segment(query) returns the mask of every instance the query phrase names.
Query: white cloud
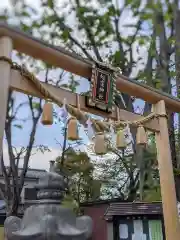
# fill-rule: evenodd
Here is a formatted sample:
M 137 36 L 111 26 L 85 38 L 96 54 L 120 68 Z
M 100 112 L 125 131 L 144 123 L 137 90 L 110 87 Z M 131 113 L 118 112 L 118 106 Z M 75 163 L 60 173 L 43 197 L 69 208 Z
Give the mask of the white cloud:
M 16 3 L 17 2 L 19 1 L 16 0 L 1 0 L 0 8 L 1 6 L 2 8 L 5 7 L 10 7 L 10 5 L 12 5 Z M 40 1 L 36 0 L 37 1 L 27 0 L 25 2 L 30 5 L 34 7 L 38 7 L 40 5 Z
M 41 169 L 49 170 L 49 161 L 52 160 L 56 160 L 54 159 L 60 155 L 60 153 L 59 149 L 51 148 L 51 152 L 45 152 L 44 154 L 39 151 L 38 152 L 34 150 L 32 152 L 32 156 L 30 157 L 29 166 L 30 168 Z M 9 158 L 7 146 L 6 144 L 3 145 L 3 149 L 5 165 L 9 165 Z M 19 166 L 20 167 L 22 167 L 23 161 L 24 160 L 21 160 Z
M 11 2 L 6 0 L 1 0 L 1 2 L 0 7 L 3 8 L 9 6 L 9 2 Z
M 56 158 L 60 153 L 59 149 L 53 148 L 51 148 L 51 152 L 47 152 L 43 154 L 40 152 L 37 153 L 32 155 L 30 159 L 29 166 L 32 168 L 45 169 L 49 169 L 49 161 Z M 133 18 L 131 13 L 130 11 L 128 12 L 126 11 L 123 16 L 121 20 L 121 23 L 119 27 L 124 36 L 126 36 L 132 34 L 132 29 L 126 27 L 125 29 L 123 26 L 124 24 L 131 23 L 131 24 L 134 23 L 135 19 Z M 141 55 L 143 58 L 143 62 L 147 61 L 146 60 L 147 54 L 146 49 L 142 48 L 139 55 Z M 8 164 L 9 159 L 8 156 L 7 147 L 5 144 L 4 148 L 4 152 L 5 156 L 4 156 L 6 164 Z M 6 0 L 1 0 L 1 5 L 0 7 L 2 8 L 5 6 L 9 6 L 8 1 Z M 137 43 L 134 45 L 133 52 L 134 55 L 136 59 L 138 55 L 138 54 L 136 50 L 137 44 Z M 37 7 L 39 3 L 39 1 L 34 1 L 33 4 L 33 6 Z M 32 1 L 31 0 L 27 0 L 27 4 L 28 3 L 32 5 Z M 140 68 L 139 64 L 138 67 L 137 66 L 136 71 Z M 71 18 L 73 23 L 73 19 L 72 18 L 75 16 L 71 16 Z M 88 153 L 88 149 L 86 147 L 85 149 Z M 136 74 L 134 70 L 134 75 Z M 24 162 L 21 162 L 21 166 L 22 164 Z M 85 139 L 84 135 L 83 138 Z M 112 46 L 113 48 L 115 47 L 113 46 Z M 43 131 L 45 130 L 40 130 Z

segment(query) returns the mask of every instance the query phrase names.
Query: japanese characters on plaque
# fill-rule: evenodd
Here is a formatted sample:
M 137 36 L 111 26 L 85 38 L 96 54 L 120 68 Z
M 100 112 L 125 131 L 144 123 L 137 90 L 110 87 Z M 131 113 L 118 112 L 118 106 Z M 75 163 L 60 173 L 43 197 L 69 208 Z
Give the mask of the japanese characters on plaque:
M 103 69 L 95 68 L 94 68 L 92 72 L 91 85 L 91 94 L 88 100 L 88 105 L 105 111 L 107 112 L 111 112 L 113 110 L 114 100 L 115 86 L 113 77 L 111 72 L 109 72 Z
M 107 73 L 101 70 L 97 69 L 96 74 L 95 81 L 93 89 L 93 95 L 92 93 L 93 99 L 94 101 L 98 101 L 107 104 L 109 99 L 110 77 Z

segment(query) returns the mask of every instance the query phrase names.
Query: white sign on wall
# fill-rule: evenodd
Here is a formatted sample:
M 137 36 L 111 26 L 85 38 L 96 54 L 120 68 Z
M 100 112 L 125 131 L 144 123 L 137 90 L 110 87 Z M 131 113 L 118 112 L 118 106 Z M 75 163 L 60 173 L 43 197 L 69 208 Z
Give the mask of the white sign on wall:
M 129 237 L 128 234 L 128 225 L 126 224 L 120 224 L 119 227 L 120 239 L 127 239 Z
M 143 221 L 141 220 L 135 220 L 133 221 L 134 229 L 134 234 L 132 234 L 132 240 L 145 240 L 147 239 L 146 234 L 143 233 Z

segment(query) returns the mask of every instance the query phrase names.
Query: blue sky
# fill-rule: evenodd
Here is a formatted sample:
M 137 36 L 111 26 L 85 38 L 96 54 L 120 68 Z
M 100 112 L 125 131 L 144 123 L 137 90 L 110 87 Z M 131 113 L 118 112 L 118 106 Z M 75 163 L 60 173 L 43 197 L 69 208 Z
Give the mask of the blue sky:
M 39 123 L 38 126 L 35 139 L 35 144 L 33 145 L 46 145 L 51 149 L 50 153 L 41 154 L 40 152 L 37 153 L 32 156 L 30 161 L 29 166 L 33 168 L 48 169 L 49 167 L 49 160 L 51 160 L 58 156 L 61 152 L 60 147 L 57 143 L 57 141 L 61 143 L 62 143 L 63 139 L 62 133 L 61 132 L 61 128 L 62 124 L 54 124 L 50 127 L 46 127 Z M 30 120 L 25 123 L 22 124 L 23 128 L 22 130 L 17 128 L 13 128 L 13 143 L 17 148 L 17 149 L 23 146 L 26 146 L 28 142 L 31 127 L 32 121 Z M 27 97 L 24 95 L 20 93 L 16 93 L 16 104 L 18 104 L 22 102 L 27 101 Z M 29 109 L 25 106 L 24 106 L 19 113 L 19 116 L 22 118 L 29 115 L 30 113 Z M 2 0 L 0 4 L 1 9 L 8 6 L 9 8 L 9 1 L 6 0 Z M 4 153 L 6 161 L 7 165 L 8 163 L 7 144 L 6 146 L 4 143 Z M 87 82 L 83 81 L 82 80 L 79 90 L 86 89 L 87 85 Z M 27 2 L 36 7 L 38 7 L 39 1 L 27 1 Z M 87 137 L 82 129 L 80 129 L 80 135 L 84 137 L 85 141 L 89 141 Z M 43 80 L 43 73 L 41 77 L 40 75 L 41 80 Z
M 39 152 L 32 156 L 30 163 L 30 167 L 35 168 L 43 168 L 47 169 L 49 166 L 49 160 L 51 160 L 58 156 L 61 152 L 61 147 L 58 143 L 62 144 L 63 140 L 63 136 L 61 130 L 64 123 L 58 122 L 50 126 L 43 126 L 39 121 L 36 133 L 35 141 L 34 145 L 43 145 L 47 146 L 51 149 L 51 153 L 48 153 L 42 154 Z M 25 146 L 28 144 L 29 136 L 31 131 L 32 121 L 32 120 L 28 117 L 30 116 L 30 112 L 29 107 L 26 105 L 21 108 L 21 109 L 18 113 L 18 118 L 29 118 L 25 123 L 20 122 L 23 127 L 23 129 L 16 128 L 13 128 L 13 144 L 18 148 Z M 16 105 L 19 105 L 19 103 L 26 102 L 28 97 L 23 94 L 15 92 L 16 100 Z M 89 143 L 88 138 L 83 129 L 83 127 L 80 127 L 79 132 L 80 136 L 84 138 L 84 143 Z M 86 88 L 87 82 L 82 80 L 82 83 L 79 88 L 79 92 Z M 54 103 L 54 110 L 55 108 L 58 114 L 59 112 L 59 107 L 57 107 Z M 18 122 L 15 124 L 19 124 L 19 120 Z M 85 146 L 82 146 L 83 150 Z M 41 160 L 43 160 L 43 164 L 42 162 Z
M 61 151 L 59 146 L 56 141 L 56 140 L 61 143 L 62 143 L 63 139 L 63 137 L 61 133 L 61 125 L 59 124 L 54 124 L 50 127 L 46 127 L 39 123 L 37 129 L 35 141 L 35 145 L 40 145 L 38 144 L 47 145 L 51 149 L 51 153 L 45 153 L 44 155 L 39 152 L 33 155 L 31 158 L 29 166 L 33 168 L 35 168 L 48 169 L 49 165 L 49 160 L 53 159 L 59 155 Z M 27 121 L 26 123 L 23 123 L 23 128 L 24 129 L 20 130 L 16 128 L 13 129 L 13 141 L 14 145 L 18 148 L 26 145 L 28 141 L 30 131 L 31 127 L 31 121 Z M 27 97 L 22 94 L 18 93 L 16 93 L 16 101 L 17 105 L 19 103 L 27 100 Z M 86 90 L 88 86 L 87 81 L 81 79 L 80 84 L 81 82 L 79 89 L 78 87 L 78 92 L 84 91 Z M 19 114 L 21 117 L 28 116 L 30 113 L 29 109 L 25 106 L 21 110 Z M 80 134 L 84 139 L 86 144 L 89 142 L 87 137 L 82 128 L 80 130 Z M 0 8 L 8 5 L 8 1 L 4 0 L 1 0 L 0 7 Z M 8 146 L 4 145 L 5 158 L 7 162 L 8 160 L 7 147 Z M 126 18 L 126 22 L 132 21 L 132 19 L 130 15 L 128 16 L 127 14 Z M 35 1 L 34 0 L 33 5 L 38 6 L 39 1 Z M 145 53 L 145 49 L 142 49 L 142 54 Z M 40 77 L 41 80 L 43 80 L 43 73 Z M 32 2 L 30 0 L 26 2 L 31 2 L 32 5 Z M 127 30 L 126 33 L 124 34 L 127 34 Z

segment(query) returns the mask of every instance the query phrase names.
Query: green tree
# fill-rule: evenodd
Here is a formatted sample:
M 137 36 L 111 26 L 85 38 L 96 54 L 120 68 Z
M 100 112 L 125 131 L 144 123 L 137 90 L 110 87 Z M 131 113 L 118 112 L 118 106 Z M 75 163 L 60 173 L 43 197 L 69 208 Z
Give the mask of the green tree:
M 159 177 L 157 165 L 156 150 L 155 145 L 154 136 L 149 135 L 149 142 L 147 148 L 144 148 L 140 146 L 138 148 L 138 157 L 141 157 L 142 161 L 135 162 L 134 160 L 133 153 L 128 153 L 127 150 L 121 152 L 114 148 L 112 148 L 112 155 L 110 155 L 105 158 L 100 159 L 99 161 L 95 160 L 94 165 L 97 170 L 98 179 L 102 182 L 101 193 L 103 198 L 119 198 L 122 200 L 127 200 L 131 201 L 138 200 L 142 200 L 146 199 L 146 195 L 150 195 L 151 191 L 153 193 L 154 189 L 159 188 Z
M 180 31 L 178 27 L 178 24 L 180 16 L 180 8 L 177 0 L 169 2 L 165 1 L 148 2 L 145 6 L 144 12 L 142 13 L 140 18 L 145 21 L 147 25 L 147 29 L 152 35 L 150 41 L 148 41 L 150 45 L 149 51 L 148 64 L 148 69 L 145 69 L 144 75 L 147 83 L 161 90 L 170 94 L 174 92 L 178 98 L 180 93 L 178 92 L 179 84 L 179 74 L 180 44 L 179 46 Z M 177 139 L 175 134 L 174 113 L 169 112 L 169 132 L 171 148 L 172 159 L 174 168 L 177 168 L 179 165 L 179 158 L 178 160 L 179 153 L 177 152 L 176 143 L 179 144 L 179 139 Z M 177 197 L 179 201 L 180 198 L 180 181 L 179 176 L 175 175 L 176 189 Z M 178 114 L 178 119 L 177 130 L 179 133 L 180 129 L 179 126 L 180 120 Z M 149 78 L 152 81 L 148 81 L 147 76 L 148 71 L 149 73 Z M 145 37 L 144 40 L 148 38 Z
M 53 39 L 58 44 L 91 60 L 95 58 L 100 61 L 107 61 L 122 70 L 122 74 L 150 85 L 168 93 L 172 93 L 172 87 L 178 89 L 179 85 L 179 42 L 180 35 L 178 26 L 180 13 L 178 1 L 174 0 L 170 2 L 157 0 L 156 2 L 137 0 L 113 1 L 111 0 L 97 1 L 93 4 L 89 4 L 88 0 L 82 1 L 78 0 L 70 1 L 63 1 L 43 0 L 40 7 L 42 11 L 39 15 L 32 13 L 32 7 L 28 6 L 22 1 L 15 0 L 15 4 L 14 11 L 20 20 L 21 28 L 25 31 L 31 31 L 34 35 L 37 30 L 50 40 Z M 179 144 L 179 137 L 175 140 L 174 127 L 174 114 L 169 114 L 169 129 L 173 163 L 175 168 L 178 168 L 179 162 L 175 141 Z M 142 173 L 137 176 L 140 181 L 142 186 L 143 178 L 144 164 L 143 160 L 144 154 L 139 154 L 136 148 L 136 144 L 133 145 L 135 155 L 131 156 L 132 162 L 138 166 L 138 171 Z M 134 106 L 134 98 L 123 94 L 126 105 L 129 111 L 135 111 Z M 176 187 L 178 200 L 180 198 L 179 177 L 176 177 Z M 150 110 L 150 105 L 145 103 L 144 113 L 147 114 Z M 37 15 L 35 20 L 29 24 L 26 20 L 33 16 L 31 15 Z M 69 22 L 70 13 L 76 18 Z M 127 19 L 128 14 L 130 16 L 129 21 L 124 21 L 125 15 Z M 135 141 L 135 132 L 132 128 L 132 133 Z M 27 30 L 28 23 L 32 28 Z M 178 119 L 178 133 L 180 128 Z M 136 180 L 132 182 L 136 186 Z M 119 174 L 123 173 L 120 170 Z
M 21 96 L 15 92 L 9 92 L 9 96 L 5 128 L 5 140 L 8 148 L 9 164 L 8 168 L 5 165 L 4 156 L 1 157 L 1 167 L 4 180 L 4 188 L 3 185 L 0 189 L 1 197 L 5 200 L 6 206 L 6 216 L 17 215 L 19 205 L 21 202 L 21 196 L 27 171 L 29 167 L 29 161 L 33 150 L 34 151 L 42 151 L 40 152 L 50 151 L 47 146 L 39 145 L 35 145 L 35 137 L 42 111 L 43 104 L 43 100 L 35 98 L 31 96 Z M 35 60 L 30 57 L 20 53 L 15 52 L 15 58 L 17 62 L 25 67 L 36 75 L 43 74 L 44 77 L 43 81 L 54 85 L 68 88 L 73 91 L 76 86 L 78 86 L 78 83 L 70 73 L 65 80 L 66 73 L 60 70 L 57 74 L 57 78 L 52 80 L 52 72 L 56 71 L 56 69 L 40 61 Z M 22 30 L 30 33 L 33 29 L 33 24 L 30 18 L 33 14 L 36 15 L 37 11 L 24 3 L 25 2 L 13 2 L 14 8 L 10 11 L 1 9 L 2 11 L 1 18 L 8 22 L 14 20 Z M 27 144 L 17 148 L 14 139 L 14 135 L 20 133 L 17 131 L 24 131 L 27 125 L 31 126 L 29 137 Z M 45 38 L 42 30 L 35 32 L 39 34 L 41 39 Z M 22 112 L 24 108 L 29 113 L 25 117 Z M 20 162 L 23 162 L 22 170 L 19 171 Z M 49 37 L 48 41 L 53 44 L 53 39 Z M 28 24 L 25 23 L 28 18 L 29 20 Z M 57 117 L 56 112 L 54 117 Z M 69 79 L 69 85 L 67 83 Z
M 163 6 L 161 2 L 157 0 L 157 4 L 145 4 L 141 1 L 126 1 L 120 6 L 117 0 L 115 4 L 111 1 L 104 1 L 104 3 L 97 1 L 95 5 L 88 5 L 87 1 L 83 2 L 78 0 L 64 4 L 64 11 L 59 12 L 55 1 L 44 1 L 43 6 L 46 13 L 48 8 L 52 10 L 52 15 L 45 14 L 43 21 L 50 25 L 54 24 L 57 28 L 57 38 L 61 39 L 62 43 L 70 49 L 77 52 L 93 61 L 93 57 L 100 61 L 106 60 L 114 66 L 121 68 L 123 76 L 132 77 L 135 79 L 140 80 L 163 91 L 171 93 L 171 80 L 170 73 L 172 72 L 170 66 L 166 63 L 169 63 L 172 55 L 173 43 L 169 43 L 169 37 L 166 33 L 166 24 L 173 26 L 172 19 L 172 13 L 170 9 L 174 5 L 168 4 L 168 11 L 163 10 Z M 176 154 L 174 140 L 174 120 L 173 115 L 170 115 L 169 127 L 171 133 L 170 138 L 174 167 L 176 165 Z M 137 163 L 140 172 L 139 177 L 140 182 L 144 181 L 141 173 L 144 169 L 143 162 L 143 154 L 137 154 L 138 152 L 134 144 L 134 153 L 133 160 Z M 129 11 L 134 18 L 134 21 L 123 26 L 129 33 L 126 37 L 121 30 L 120 26 L 123 16 Z M 72 27 L 67 21 L 68 14 L 65 10 L 68 5 L 70 11 L 74 11 L 76 18 L 76 27 Z M 124 100 L 129 111 L 134 111 L 133 101 L 131 97 L 124 94 Z M 142 63 L 142 57 L 138 52 L 144 47 L 148 50 L 147 59 Z M 149 112 L 150 108 L 149 104 L 145 104 L 144 113 Z M 143 31 L 144 25 L 151 25 L 147 31 Z M 136 44 L 138 44 L 136 51 L 136 57 L 134 53 Z M 132 130 L 133 135 L 135 140 L 135 131 Z M 82 35 L 82 38 L 75 38 Z M 78 32 L 80 34 L 74 34 Z M 106 53 L 104 54 L 104 48 Z M 156 42 L 157 37 L 158 41 Z
M 79 150 L 74 150 L 74 148 L 69 147 L 65 152 L 64 156 L 64 160 L 63 167 L 61 163 L 62 160 L 62 156 L 60 156 L 56 159 L 57 165 L 69 179 L 69 185 L 70 187 L 69 192 L 77 202 L 79 204 L 80 202 L 96 200 L 100 197 L 100 188 L 101 186 L 100 181 L 96 180 L 93 175 L 94 169 L 94 167 L 90 159 L 86 153 Z
M 27 96 L 26 98 L 19 102 L 16 93 L 10 91 L 9 94 L 7 111 L 5 127 L 5 137 L 8 150 L 9 160 L 9 167 L 6 168 L 3 155 L 2 154 L 1 161 L 1 168 L 4 179 L 4 187 L 1 191 L 1 197 L 5 200 L 6 206 L 6 212 L 7 216 L 12 215 L 17 215 L 19 205 L 21 201 L 21 194 L 24 184 L 25 177 L 29 166 L 29 160 L 33 149 L 45 151 L 49 149 L 45 146 L 35 146 L 34 143 L 35 136 L 38 124 L 42 111 L 42 100 L 37 100 L 31 96 Z M 29 138 L 26 145 L 17 148 L 14 140 L 13 133 L 18 134 L 19 131 L 23 131 L 28 122 L 30 122 L 30 133 Z M 26 117 L 21 115 L 20 113 L 24 106 L 28 107 L 30 112 L 30 116 Z M 21 171 L 19 171 L 19 164 L 23 159 L 23 166 Z M 49 69 L 46 73 L 48 74 Z M 47 78 L 45 80 L 47 83 Z

